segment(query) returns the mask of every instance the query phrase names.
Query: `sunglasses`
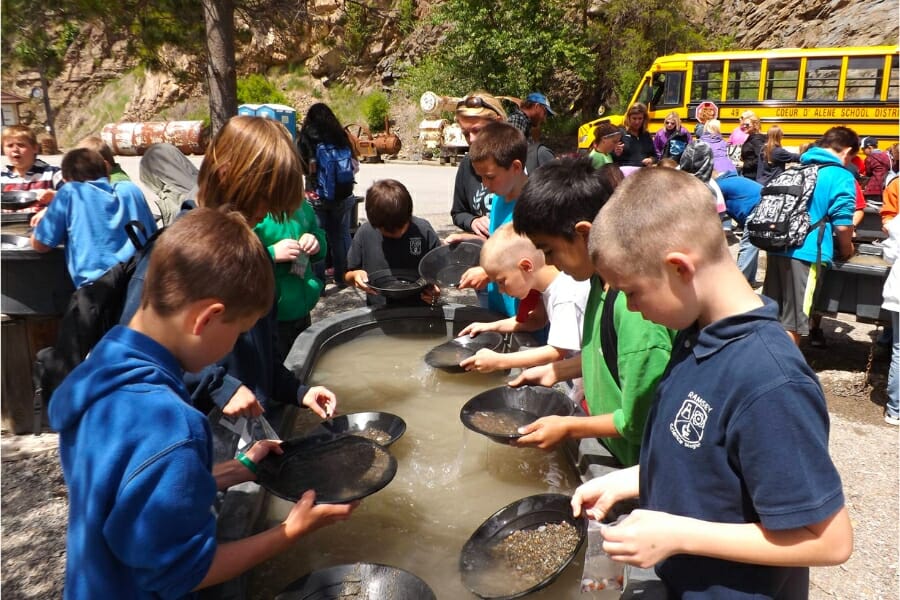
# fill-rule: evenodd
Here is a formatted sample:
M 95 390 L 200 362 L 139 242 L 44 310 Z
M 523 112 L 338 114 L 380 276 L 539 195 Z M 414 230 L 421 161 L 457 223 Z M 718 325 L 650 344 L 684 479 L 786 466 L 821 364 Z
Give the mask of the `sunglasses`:
M 484 108 L 489 110 L 500 116 L 502 116 L 499 110 L 490 104 L 481 96 L 469 96 L 461 100 L 457 105 L 457 109 L 464 107 L 472 109 L 479 109 Z

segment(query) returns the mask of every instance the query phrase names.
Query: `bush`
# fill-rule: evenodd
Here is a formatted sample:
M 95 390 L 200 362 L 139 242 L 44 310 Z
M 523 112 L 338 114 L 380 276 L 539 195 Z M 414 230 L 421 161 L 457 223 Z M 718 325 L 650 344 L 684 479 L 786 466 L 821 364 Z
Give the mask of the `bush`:
M 238 79 L 237 84 L 237 98 L 239 104 L 278 104 L 287 105 L 289 102 L 286 96 L 270 81 L 264 76 L 260 74 L 253 74 L 245 78 Z
M 365 97 L 362 103 L 361 109 L 369 128 L 372 132 L 385 131 L 385 119 L 388 117 L 390 105 L 387 97 L 383 92 L 376 91 Z

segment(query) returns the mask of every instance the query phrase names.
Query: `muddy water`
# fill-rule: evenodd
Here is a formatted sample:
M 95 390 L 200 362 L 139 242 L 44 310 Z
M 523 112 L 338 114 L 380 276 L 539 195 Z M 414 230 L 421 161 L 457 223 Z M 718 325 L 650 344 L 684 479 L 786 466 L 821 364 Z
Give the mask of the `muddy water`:
M 488 516 L 517 499 L 537 493 L 552 492 L 571 494 L 579 481 L 561 453 L 509 447 L 491 441 L 464 428 L 459 419 L 460 408 L 473 395 L 506 382 L 506 374 L 449 374 L 429 368 L 422 359 L 429 349 L 447 338 L 430 335 L 385 336 L 375 331 L 328 351 L 315 366 L 313 380 L 334 390 L 339 398 L 339 412 L 386 411 L 399 415 L 407 422 L 407 433 L 389 448 L 399 462 L 397 475 L 387 487 L 362 501 L 350 520 L 316 532 L 300 541 L 295 547 L 256 569 L 250 577 L 250 598 L 269 598 L 293 581 L 312 570 L 346 562 L 377 562 L 396 566 L 411 571 L 426 581 L 441 600 L 474 598 L 461 584 L 458 568 L 460 550 L 467 539 Z M 543 599 L 589 598 L 578 593 L 584 548 L 556 583 L 528 598 Z M 292 505 L 273 497 L 266 517 L 273 523 L 283 520 Z M 298 426 L 298 436 L 308 425 Z

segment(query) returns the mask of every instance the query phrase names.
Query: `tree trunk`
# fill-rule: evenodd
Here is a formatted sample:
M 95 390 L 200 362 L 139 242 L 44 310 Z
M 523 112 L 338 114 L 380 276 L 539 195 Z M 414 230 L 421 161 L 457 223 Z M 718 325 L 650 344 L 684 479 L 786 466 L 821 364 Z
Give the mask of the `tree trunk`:
M 41 69 L 39 69 L 40 80 L 42 95 L 46 118 L 46 132 L 50 135 L 55 138 L 56 134 L 55 129 L 55 115 L 52 108 L 49 95 L 49 82 L 45 72 Z
M 234 30 L 234 0 L 202 0 L 206 31 L 207 63 L 207 76 L 209 91 L 209 102 L 211 125 L 211 134 L 214 135 L 225 123 L 230 118 L 237 113 L 237 101 Z

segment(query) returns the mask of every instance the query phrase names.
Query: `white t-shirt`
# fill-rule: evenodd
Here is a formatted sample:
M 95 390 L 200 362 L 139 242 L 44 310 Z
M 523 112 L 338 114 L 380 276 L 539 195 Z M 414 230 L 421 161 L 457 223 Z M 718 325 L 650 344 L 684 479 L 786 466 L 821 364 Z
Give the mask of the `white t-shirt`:
M 544 304 L 549 322 L 548 344 L 554 347 L 568 351 L 570 356 L 578 354 L 581 349 L 582 334 L 584 313 L 590 291 L 590 281 L 577 281 L 561 271 L 542 294 L 542 300 Z

